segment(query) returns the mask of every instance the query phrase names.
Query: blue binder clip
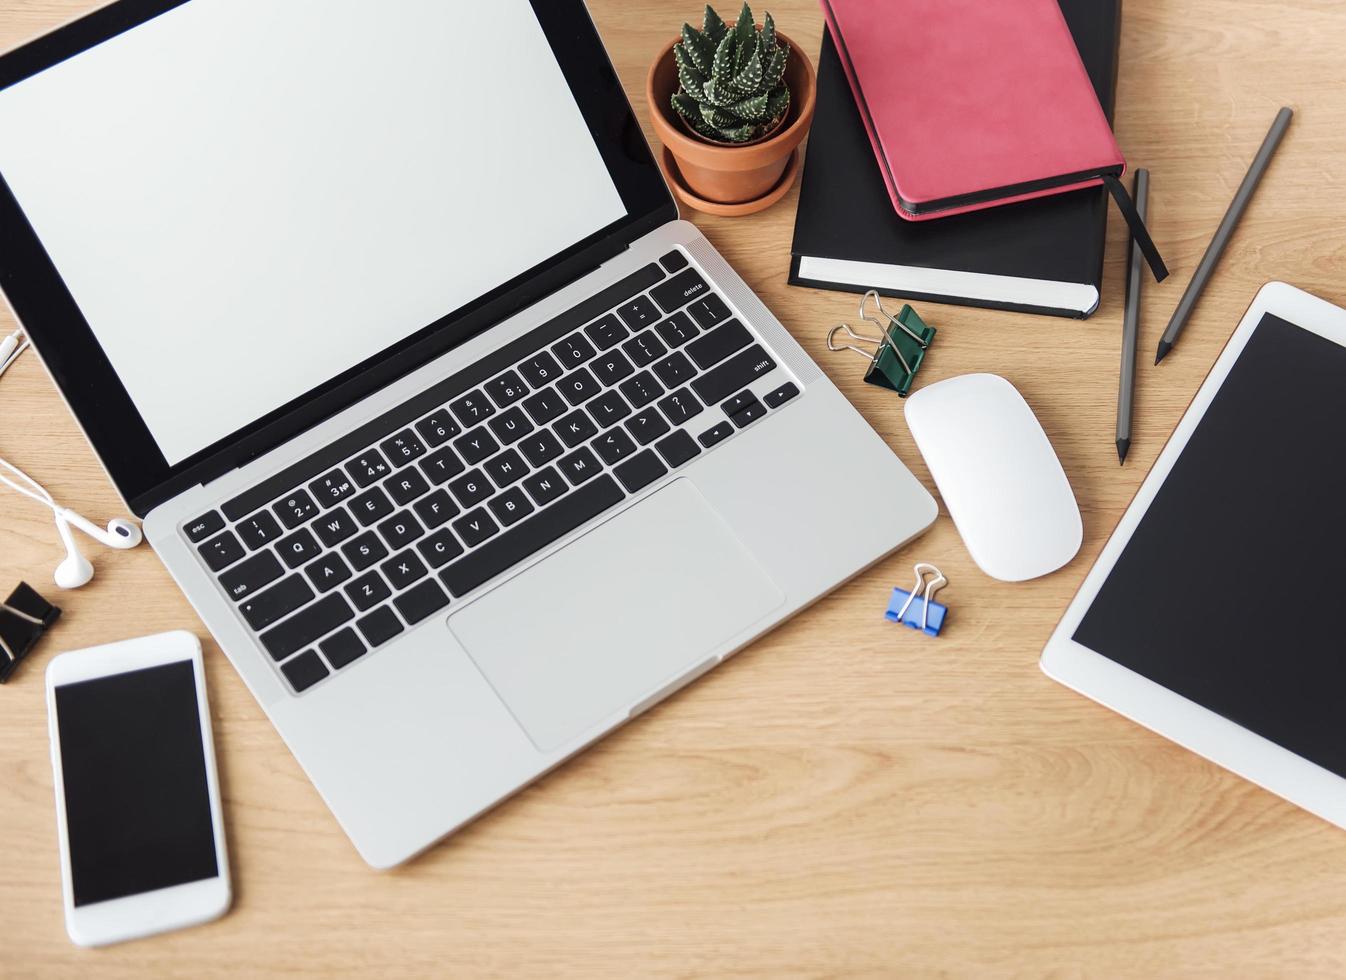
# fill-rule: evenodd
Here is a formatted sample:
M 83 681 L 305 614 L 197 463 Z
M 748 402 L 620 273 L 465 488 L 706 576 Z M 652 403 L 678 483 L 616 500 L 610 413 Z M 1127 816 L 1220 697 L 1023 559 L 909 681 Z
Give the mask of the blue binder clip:
M 932 601 L 934 594 L 948 582 L 947 578 L 932 564 L 922 562 L 915 565 L 916 581 L 911 591 L 894 588 L 885 616 L 887 620 L 919 630 L 932 637 L 939 635 L 947 613 L 946 606 Z M 931 576 L 927 583 L 926 578 L 927 573 Z

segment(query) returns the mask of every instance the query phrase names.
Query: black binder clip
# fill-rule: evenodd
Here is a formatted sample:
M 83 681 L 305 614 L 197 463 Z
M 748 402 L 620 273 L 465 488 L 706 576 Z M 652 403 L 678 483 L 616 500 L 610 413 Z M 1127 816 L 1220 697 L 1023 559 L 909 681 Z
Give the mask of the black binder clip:
M 871 289 L 862 296 L 859 313 L 861 319 L 880 328 L 880 337 L 859 335 L 847 324 L 840 324 L 827 333 L 827 348 L 832 351 L 851 350 L 870 361 L 864 381 L 895 391 L 901 397 L 907 396 L 937 331 L 925 324 L 909 304 L 905 304 L 895 317 L 882 308 L 878 292 Z M 842 331 L 855 342 L 874 346 L 871 352 L 851 344 L 836 342 L 836 335 Z M 878 314 L 872 315 L 867 311 L 871 297 Z
M 34 590 L 25 583 L 21 583 L 0 606 L 0 684 L 4 683 L 45 632 L 60 616 L 61 610 L 47 602 Z
M 934 637 L 939 635 L 948 610 L 944 605 L 933 601 L 934 594 L 947 583 L 947 579 L 934 564 L 922 562 L 915 565 L 916 580 L 911 590 L 893 589 L 889 604 L 884 617 L 891 622 L 900 623 Z M 927 583 L 926 578 L 927 574 L 931 576 Z

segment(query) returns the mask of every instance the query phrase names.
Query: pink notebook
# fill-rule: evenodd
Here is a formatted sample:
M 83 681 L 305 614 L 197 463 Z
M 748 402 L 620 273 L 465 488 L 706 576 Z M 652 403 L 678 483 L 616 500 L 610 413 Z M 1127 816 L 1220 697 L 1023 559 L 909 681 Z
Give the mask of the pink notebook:
M 820 0 L 896 212 L 909 221 L 927 220 L 1102 184 L 1113 194 L 1158 280 L 1168 273 L 1119 179 L 1126 164 L 1056 0 Z

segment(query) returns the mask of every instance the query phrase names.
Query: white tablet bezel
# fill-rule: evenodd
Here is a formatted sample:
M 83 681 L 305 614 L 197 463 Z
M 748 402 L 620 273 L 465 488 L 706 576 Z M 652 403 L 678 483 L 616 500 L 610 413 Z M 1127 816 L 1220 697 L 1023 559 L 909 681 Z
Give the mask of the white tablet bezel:
M 1285 283 L 1271 281 L 1259 291 L 1065 613 L 1044 650 L 1039 664 L 1049 677 L 1334 824 L 1346 829 L 1346 779 L 1296 754 L 1074 641 L 1072 636 L 1258 324 L 1267 313 L 1346 347 L 1346 311 Z
M 62 654 L 52 660 L 46 672 L 46 688 L 66 925 L 71 940 L 80 946 L 100 946 L 203 923 L 221 916 L 230 907 L 231 889 L 222 810 L 200 641 L 187 631 L 176 631 Z M 58 686 L 186 660 L 193 666 L 218 872 L 216 877 L 80 906 L 74 904 L 55 691 Z

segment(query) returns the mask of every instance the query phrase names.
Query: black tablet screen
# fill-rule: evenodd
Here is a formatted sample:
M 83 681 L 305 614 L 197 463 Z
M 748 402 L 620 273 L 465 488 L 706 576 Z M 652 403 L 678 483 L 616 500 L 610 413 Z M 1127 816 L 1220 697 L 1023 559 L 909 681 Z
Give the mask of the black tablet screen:
M 1319 765 L 1346 777 L 1346 462 L 1346 348 L 1267 313 L 1256 329 L 1076 630 L 1073 640 Z

